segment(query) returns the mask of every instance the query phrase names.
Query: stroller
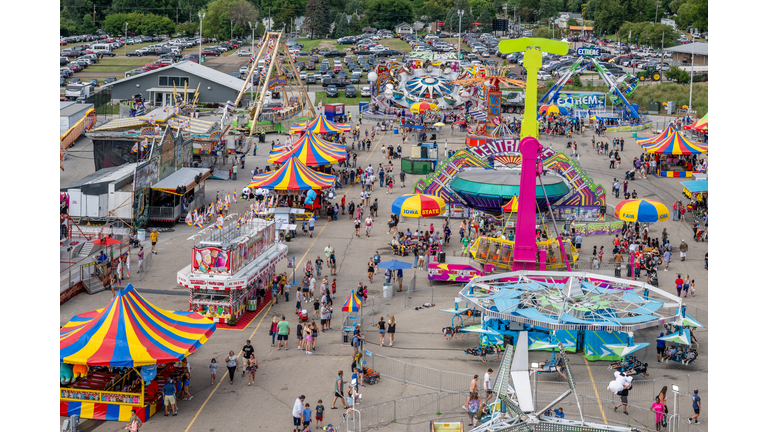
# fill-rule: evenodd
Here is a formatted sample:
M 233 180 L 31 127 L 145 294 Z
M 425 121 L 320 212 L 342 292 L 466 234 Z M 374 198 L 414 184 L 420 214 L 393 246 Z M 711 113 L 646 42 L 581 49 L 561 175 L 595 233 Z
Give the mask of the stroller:
M 364 368 L 363 371 L 363 381 L 366 383 L 373 385 L 377 383 L 380 379 L 380 375 L 377 372 L 370 368 Z

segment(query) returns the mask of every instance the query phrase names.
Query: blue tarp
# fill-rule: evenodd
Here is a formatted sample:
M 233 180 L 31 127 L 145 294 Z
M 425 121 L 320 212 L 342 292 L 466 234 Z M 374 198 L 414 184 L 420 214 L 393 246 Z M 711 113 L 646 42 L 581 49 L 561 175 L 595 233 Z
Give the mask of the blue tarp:
M 520 304 L 520 300 L 508 299 L 493 298 L 498 312 L 506 313 L 510 313 Z
M 696 180 L 694 181 L 685 181 L 681 182 L 681 185 L 693 193 L 708 192 L 708 180 Z

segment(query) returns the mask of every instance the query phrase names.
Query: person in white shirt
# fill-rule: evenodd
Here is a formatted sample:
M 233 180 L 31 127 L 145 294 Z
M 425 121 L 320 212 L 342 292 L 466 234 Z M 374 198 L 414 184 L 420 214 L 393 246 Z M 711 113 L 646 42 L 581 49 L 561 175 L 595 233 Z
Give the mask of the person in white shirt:
M 309 298 L 305 301 L 309 302 L 310 301 L 314 298 L 314 292 L 315 288 L 316 280 L 314 276 L 312 276 L 309 281 Z
M 305 396 L 301 395 L 295 400 L 293 408 L 292 413 L 294 425 L 294 431 L 299 432 L 303 429 L 302 426 L 302 414 L 304 407 L 303 400 L 304 402 Z
M 484 376 L 484 388 L 486 392 L 486 405 L 493 395 L 491 380 L 491 375 L 493 371 L 490 367 L 487 372 Z
M 369 214 L 369 216 L 365 219 L 365 223 L 366 237 L 370 237 L 370 232 L 372 227 L 372 223 L 373 221 Z

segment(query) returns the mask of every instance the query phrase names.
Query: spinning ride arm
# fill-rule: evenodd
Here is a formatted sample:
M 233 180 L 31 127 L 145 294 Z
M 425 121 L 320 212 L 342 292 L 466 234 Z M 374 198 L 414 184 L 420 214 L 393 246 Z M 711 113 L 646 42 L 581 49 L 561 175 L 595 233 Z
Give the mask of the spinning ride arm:
M 594 65 L 596 70 L 602 79 L 609 85 L 609 89 L 608 93 L 611 94 L 611 93 L 616 94 L 625 106 L 625 109 L 630 113 L 633 118 L 641 118 L 638 112 L 632 106 L 627 100 L 624 95 L 618 87 L 617 82 L 609 75 L 607 70 L 595 59 L 591 59 Z
M 268 91 L 269 81 L 272 72 L 275 67 L 277 56 L 279 49 L 279 42 L 283 32 L 277 33 L 268 33 L 269 36 L 276 36 L 275 43 L 273 47 L 272 55 L 270 61 L 269 68 L 266 74 L 260 93 L 258 102 L 255 102 L 256 106 L 252 117 L 250 134 L 252 135 L 260 114 L 261 114 L 263 106 L 263 102 L 266 96 L 266 92 Z M 263 45 L 262 50 L 268 42 L 268 38 Z M 259 62 L 257 58 L 255 63 Z M 251 68 L 255 67 L 255 65 Z
M 268 44 L 270 33 L 266 33 L 262 40 L 261 46 L 259 52 L 250 68 L 242 88 L 235 100 L 234 105 L 236 107 L 238 106 L 243 96 L 247 89 L 249 83 L 253 86 L 252 80 L 252 76 L 254 72 L 258 62 L 258 60 L 262 55 Z M 228 123 L 223 131 L 222 136 L 226 134 L 231 126 L 231 123 Z M 252 128 L 251 132 L 252 134 L 253 130 Z
M 527 70 L 526 85 L 526 95 L 535 95 L 537 88 L 537 74 L 542 65 L 542 52 L 546 52 L 561 55 L 566 55 L 569 47 L 567 43 L 540 38 L 523 38 L 519 39 L 507 40 L 499 42 L 499 51 L 504 54 L 515 52 L 524 52 L 524 64 Z M 537 107 L 537 100 L 533 97 L 526 97 L 525 104 L 525 116 L 521 126 L 521 130 L 520 134 L 521 138 L 530 137 L 538 137 L 538 122 L 536 117 Z
M 546 104 L 550 104 L 557 100 L 560 91 L 567 81 L 576 73 L 580 72 L 588 67 L 589 63 L 582 66 L 583 57 L 580 57 L 567 71 L 566 73 L 561 76 L 555 84 L 539 101 L 539 103 Z

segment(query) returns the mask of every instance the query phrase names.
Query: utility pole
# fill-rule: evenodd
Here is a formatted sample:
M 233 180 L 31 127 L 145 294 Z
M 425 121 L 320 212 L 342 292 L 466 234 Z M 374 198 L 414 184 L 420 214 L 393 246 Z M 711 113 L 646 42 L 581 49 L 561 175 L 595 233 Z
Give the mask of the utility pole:
M 233 39 L 233 20 L 231 20 L 230 36 L 230 40 Z
M 268 27 L 270 32 L 272 30 L 271 23 L 272 25 L 271 18 L 271 7 L 269 7 L 268 10 Z
M 126 21 L 125 26 L 125 31 L 124 50 L 124 56 L 127 56 L 127 45 L 128 47 L 127 38 L 127 34 L 128 24 Z
M 518 27 L 516 13 L 517 6 L 514 6 L 513 9 L 513 24 L 515 32 L 516 36 L 517 34 Z
M 656 12 L 655 17 L 654 24 L 656 24 L 658 16 L 658 11 L 659 3 L 657 0 L 656 5 Z
M 507 27 L 505 33 L 505 35 L 508 35 L 509 25 L 507 19 L 508 21 L 507 11 L 508 7 L 507 4 L 504 4 L 503 6 L 504 14 L 504 18 L 507 23 Z
M 458 9 L 457 14 L 459 17 L 459 30 L 458 35 L 459 33 L 459 39 L 457 45 L 457 56 L 460 60 L 461 58 L 461 21 L 464 14 L 464 10 L 459 10 Z
M 93 8 L 93 24 L 95 27 L 95 20 L 96 10 L 96 6 L 94 3 Z

